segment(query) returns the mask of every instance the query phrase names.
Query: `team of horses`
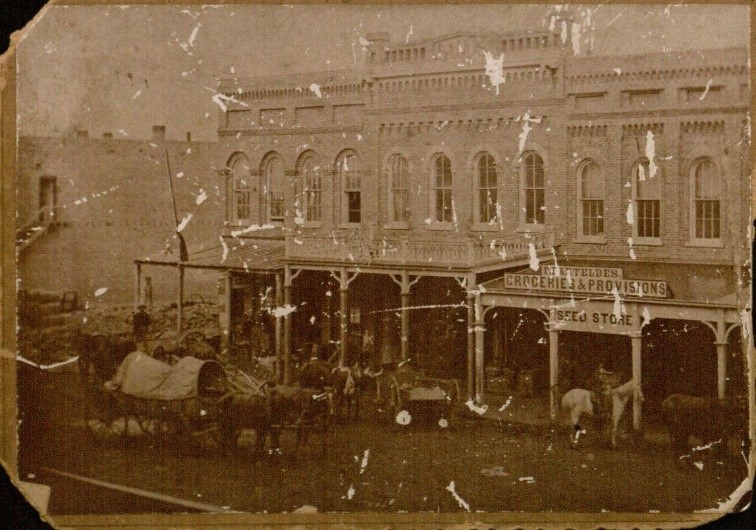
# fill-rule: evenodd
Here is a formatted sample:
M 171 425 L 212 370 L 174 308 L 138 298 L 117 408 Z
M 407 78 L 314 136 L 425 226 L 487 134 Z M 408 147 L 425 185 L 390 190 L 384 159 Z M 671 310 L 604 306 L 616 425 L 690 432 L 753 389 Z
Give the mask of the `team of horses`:
M 725 456 L 730 441 L 739 437 L 745 439 L 744 429 L 747 424 L 747 405 L 737 400 L 721 400 L 714 397 L 699 397 L 676 392 L 664 399 L 661 405 L 662 416 L 669 438 L 671 451 L 677 455 L 690 455 L 692 449 L 689 443 L 692 438 L 701 444 L 694 450 L 714 449 L 714 454 L 720 457 Z M 620 422 L 634 397 L 642 401 L 643 395 L 638 384 L 632 379 L 622 384 L 600 391 L 577 388 L 569 390 L 561 398 L 561 409 L 570 427 L 569 443 L 572 448 L 577 448 L 581 436 L 586 433 L 585 422 L 593 418 L 594 427 L 597 422 L 600 430 L 602 423 L 608 423 L 610 448 L 616 449 Z
M 359 419 L 361 394 L 372 388 L 376 400 L 380 401 L 384 379 L 394 371 L 373 370 L 358 363 L 346 367 L 334 353 L 328 360 L 313 358 L 304 363 L 298 371 L 294 382 L 286 385 L 277 384 L 274 377 L 262 385 L 259 392 L 250 395 L 229 393 L 222 399 L 218 421 L 219 445 L 224 454 L 234 450 L 243 429 L 255 430 L 255 454 L 263 454 L 267 439 L 271 439 L 272 451 L 280 453 L 280 433 L 284 427 L 295 427 L 297 446 L 305 442 L 314 425 L 320 425 L 324 433 L 332 420 Z M 679 393 L 666 397 L 661 407 L 672 450 L 683 454 L 691 437 L 705 444 L 716 445 L 718 451 L 724 450 L 728 438 L 744 426 L 743 406 L 713 398 L 702 398 Z M 598 389 L 573 388 L 557 398 L 564 418 L 570 426 L 569 445 L 576 449 L 590 424 L 591 430 L 608 431 L 608 446 L 617 449 L 620 423 L 630 408 L 628 404 L 644 398 L 639 385 L 632 379 L 622 383 Z M 95 356 L 90 353 L 82 356 L 82 365 L 86 375 L 106 382 L 130 348 L 125 347 L 101 349 L 102 355 Z M 276 373 L 275 366 L 265 366 L 268 374 Z

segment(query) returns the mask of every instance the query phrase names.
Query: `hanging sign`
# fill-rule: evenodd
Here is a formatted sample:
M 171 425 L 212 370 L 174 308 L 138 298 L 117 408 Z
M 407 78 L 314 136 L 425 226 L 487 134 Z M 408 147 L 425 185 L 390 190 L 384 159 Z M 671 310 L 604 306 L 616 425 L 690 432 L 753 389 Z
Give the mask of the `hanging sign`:
M 587 302 L 583 301 L 576 304 L 563 304 L 554 308 L 551 313 L 550 328 L 559 331 L 571 331 L 616 334 L 626 335 L 640 330 L 642 326 L 643 315 L 633 314 L 632 308 L 623 304 L 618 307 L 613 302 Z
M 578 278 L 593 278 L 616 279 L 621 279 L 623 272 L 621 268 L 593 267 L 563 266 L 551 265 L 541 265 L 540 269 L 541 275 L 550 276 Z
M 566 292 L 574 294 L 589 294 L 612 295 L 615 290 L 621 296 L 626 296 L 656 298 L 664 298 L 668 297 L 667 283 L 663 281 L 647 280 L 613 279 L 590 277 L 576 277 L 564 275 L 553 276 L 528 274 L 506 273 L 504 277 L 504 288 L 511 289 L 544 292 Z

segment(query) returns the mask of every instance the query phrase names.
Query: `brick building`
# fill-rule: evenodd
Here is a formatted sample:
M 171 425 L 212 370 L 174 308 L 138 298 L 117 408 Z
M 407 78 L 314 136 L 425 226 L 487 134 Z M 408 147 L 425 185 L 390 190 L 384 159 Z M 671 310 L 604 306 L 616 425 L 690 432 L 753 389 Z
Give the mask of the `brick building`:
M 136 258 L 139 291 L 146 275 L 160 276 L 170 297 L 175 296 L 176 269 L 202 277 L 203 292 L 213 291 L 220 272 L 221 323 L 232 346 L 243 334 L 242 320 L 259 320 L 269 336 L 269 348 L 283 358 L 287 378 L 294 362 L 335 347 L 344 362 L 362 361 L 376 366 L 408 360 L 435 375 L 466 378 L 468 394 L 480 400 L 497 379 L 523 372 L 542 382 L 536 391 L 585 385 L 587 375 L 601 365 L 640 382 L 650 410 L 673 391 L 723 395 L 742 390 L 744 382 L 738 332 L 749 275 L 746 268 L 750 155 L 748 56 L 746 48 L 603 57 L 576 57 L 554 32 L 539 31 L 504 35 L 455 34 L 429 40 L 393 42 L 384 34 L 368 35 L 364 68 L 263 78 L 231 78 L 220 81 L 219 143 L 140 142 L 106 139 L 21 139 L 22 180 L 33 184 L 19 196 L 19 204 L 47 206 L 53 193 L 102 205 L 77 226 L 74 207 L 55 215 L 66 225 L 20 257 L 22 282 L 43 285 L 53 270 L 56 286 L 67 281 L 93 288 L 106 281 L 123 297 L 135 284 L 127 264 Z M 186 229 L 190 259 L 154 254 L 154 249 L 172 243 L 174 223 L 163 162 L 165 154 L 157 145 L 168 147 L 173 168 L 194 179 L 176 179 L 179 215 L 194 213 Z M 133 217 L 109 220 L 107 205 L 112 199 L 139 206 Z M 211 196 L 202 206 L 195 203 L 198 184 Z M 576 286 L 581 277 L 616 281 Z M 69 189 L 61 184 L 69 172 L 79 176 Z M 120 185 L 118 196 L 90 197 Z M 102 271 L 80 267 L 98 257 Z M 40 219 L 37 209 L 23 213 L 21 219 Z M 640 402 L 635 401 L 635 424 L 640 424 Z
M 228 275 L 228 315 L 256 308 L 268 292 L 270 305 L 291 304 L 293 312 L 280 311 L 276 330 L 278 353 L 309 355 L 311 344 L 337 343 L 345 363 L 361 358 L 375 364 L 409 359 L 433 373 L 467 377 L 469 394 L 482 398 L 485 376 L 513 369 L 549 373 L 550 384 L 583 384 L 584 375 L 599 364 L 639 379 L 642 358 L 652 405 L 675 390 L 725 394 L 725 379 L 742 380 L 737 328 L 747 246 L 749 165 L 747 49 L 732 49 L 606 57 L 575 57 L 552 32 L 530 32 L 510 35 L 454 35 L 423 41 L 394 43 L 381 34 L 369 36 L 364 70 L 221 81 L 228 108 L 220 116 L 217 166 L 226 166 L 226 241 L 230 248 L 245 243 L 245 273 Z M 636 293 L 620 290 L 621 315 L 636 315 L 624 329 L 614 325 L 587 327 L 554 319 L 561 300 L 584 305 L 579 311 L 613 310 L 613 293 L 599 290 L 576 301 L 571 289 L 524 289 L 504 285 L 502 273 L 527 269 L 534 262 L 574 267 L 586 275 L 614 269 L 619 278 L 651 282 L 666 294 L 640 300 Z M 580 345 L 590 339 L 590 352 Z

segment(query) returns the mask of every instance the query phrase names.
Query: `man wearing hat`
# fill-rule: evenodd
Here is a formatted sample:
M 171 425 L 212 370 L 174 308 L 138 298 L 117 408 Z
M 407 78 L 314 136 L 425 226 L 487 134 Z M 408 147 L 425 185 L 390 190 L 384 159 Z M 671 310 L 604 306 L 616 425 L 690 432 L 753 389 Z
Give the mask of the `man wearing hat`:
M 138 349 L 142 349 L 144 347 L 151 320 L 149 315 L 146 311 L 146 305 L 140 304 L 138 307 L 138 311 L 134 314 L 133 321 L 133 334 L 134 340 Z

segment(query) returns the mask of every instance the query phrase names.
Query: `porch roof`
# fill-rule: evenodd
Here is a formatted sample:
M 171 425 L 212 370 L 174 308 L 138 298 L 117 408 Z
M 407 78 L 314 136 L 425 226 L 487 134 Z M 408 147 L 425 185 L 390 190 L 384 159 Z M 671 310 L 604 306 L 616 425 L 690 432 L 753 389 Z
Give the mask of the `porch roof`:
M 175 260 L 169 260 L 162 257 L 154 259 L 149 257 L 135 260 L 135 263 L 143 265 L 170 266 L 176 267 L 180 265 L 186 268 L 239 272 L 275 273 L 283 270 L 285 249 L 285 243 L 280 240 L 255 240 L 245 239 L 233 240 L 225 239 L 223 243 L 196 251 L 189 251 L 189 260 L 182 262 Z

